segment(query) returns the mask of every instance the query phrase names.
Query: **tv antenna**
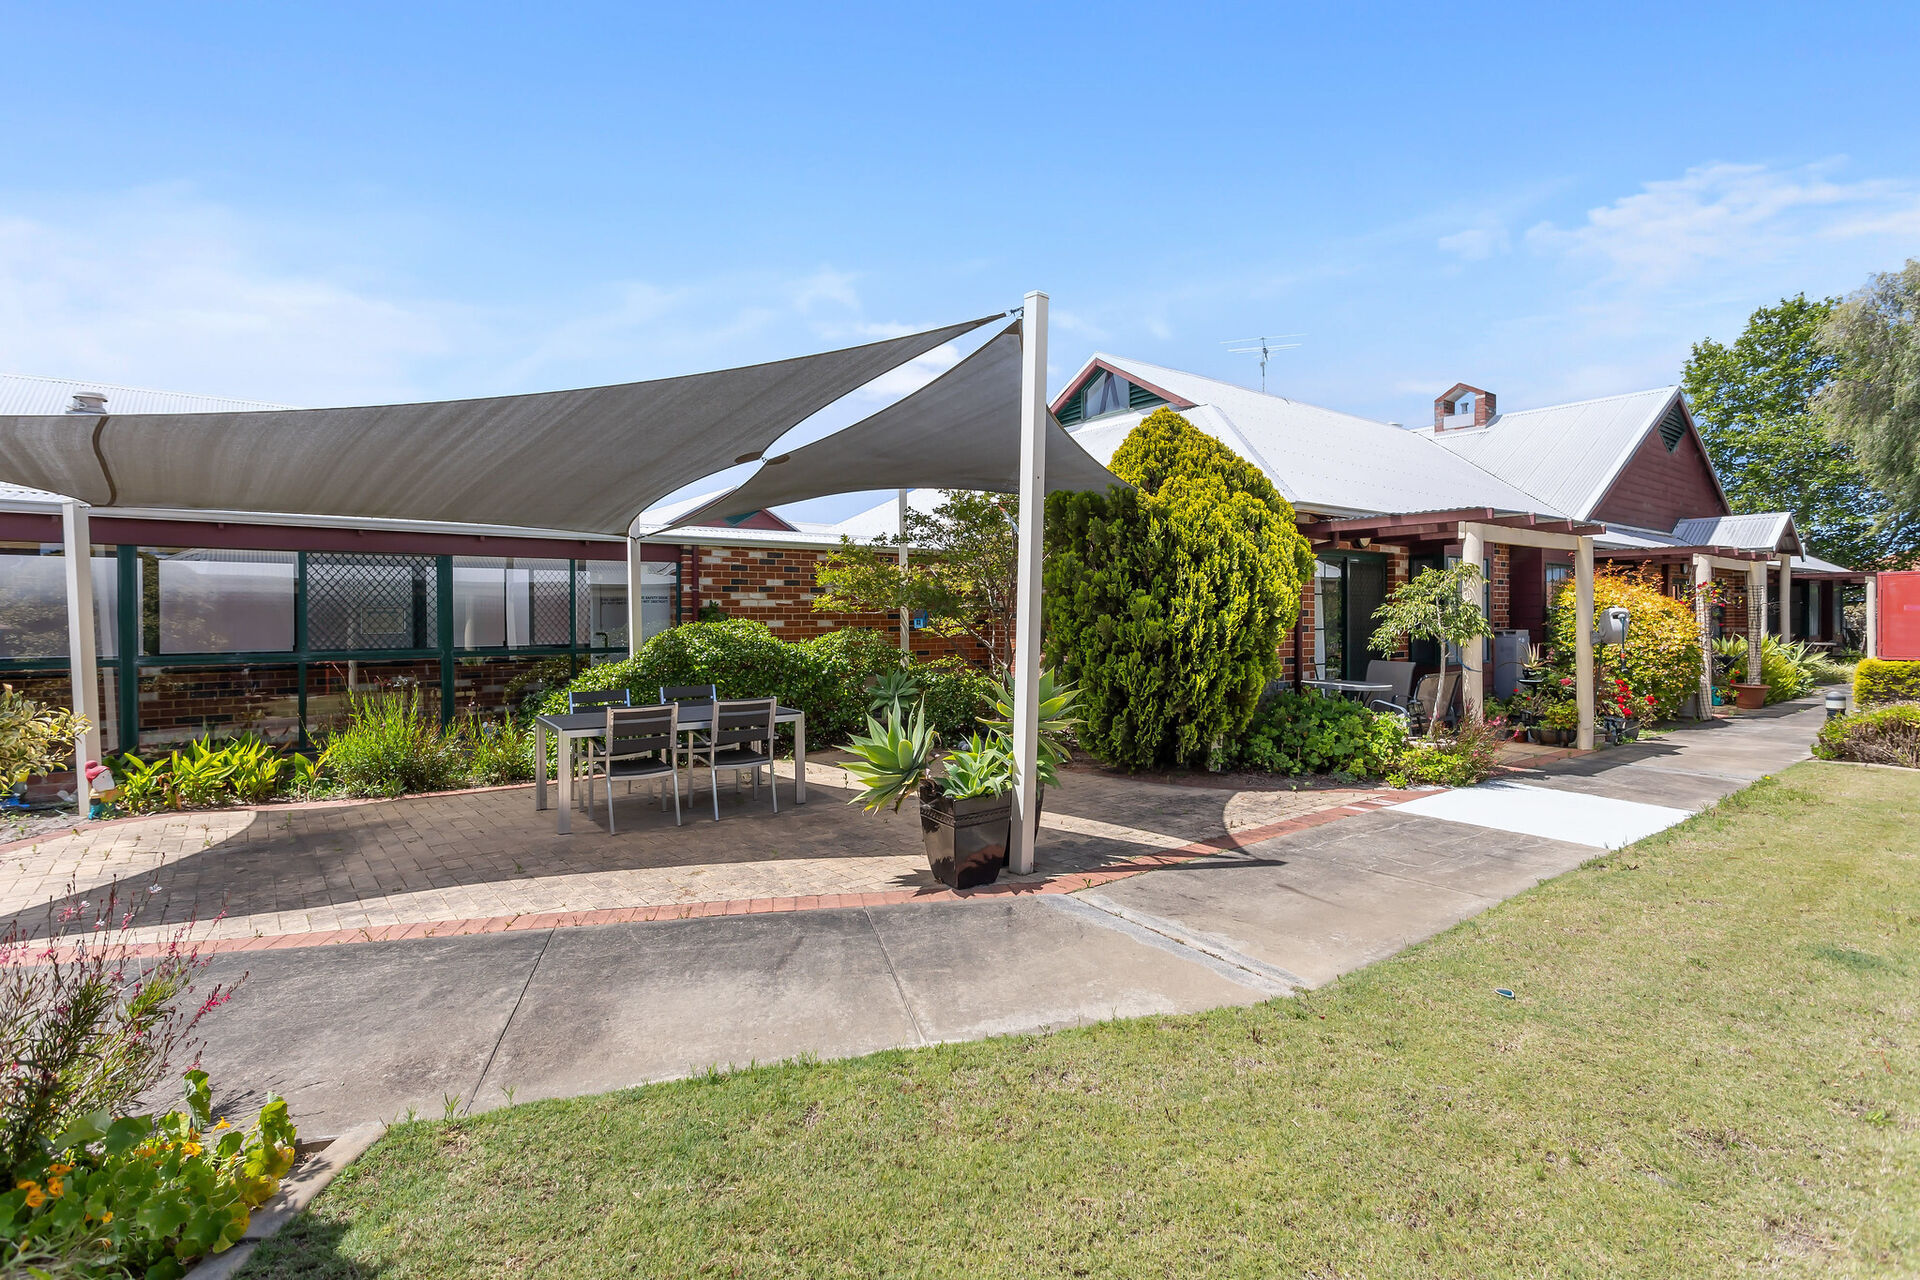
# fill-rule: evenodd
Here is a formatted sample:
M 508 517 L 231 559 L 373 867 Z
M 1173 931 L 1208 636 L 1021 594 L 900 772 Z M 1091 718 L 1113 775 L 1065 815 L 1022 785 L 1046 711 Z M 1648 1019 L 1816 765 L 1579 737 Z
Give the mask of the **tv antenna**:
M 1258 354 L 1261 373 L 1261 390 L 1265 394 L 1267 366 L 1274 351 L 1293 349 L 1301 346 L 1301 342 L 1285 340 L 1305 337 L 1300 333 L 1273 335 L 1223 341 L 1222 345 L 1227 345 L 1232 354 Z

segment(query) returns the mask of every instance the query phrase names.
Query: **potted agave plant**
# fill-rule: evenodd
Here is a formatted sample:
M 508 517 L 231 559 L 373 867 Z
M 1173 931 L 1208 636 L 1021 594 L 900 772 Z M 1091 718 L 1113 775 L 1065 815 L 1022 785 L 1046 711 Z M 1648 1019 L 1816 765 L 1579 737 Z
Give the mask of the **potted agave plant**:
M 927 726 L 924 699 L 915 703 L 910 714 L 897 686 L 875 691 L 875 710 L 885 707 L 886 723 L 870 713 L 866 732 L 853 738 L 848 748 L 855 758 L 847 770 L 865 788 L 853 801 L 871 813 L 887 806 L 897 812 L 910 794 L 918 798 L 924 845 L 931 871 L 942 883 L 960 890 L 993 883 L 1006 865 L 1012 822 L 1014 763 L 1010 736 L 1011 696 L 1004 686 L 996 688 L 995 716 L 956 747 L 942 753 L 939 735 Z M 1057 782 L 1057 765 L 1067 756 L 1063 736 L 1076 719 L 1071 707 L 1078 690 L 1056 683 L 1049 671 L 1040 674 L 1040 740 L 1038 764 L 1042 800 L 1046 784 Z

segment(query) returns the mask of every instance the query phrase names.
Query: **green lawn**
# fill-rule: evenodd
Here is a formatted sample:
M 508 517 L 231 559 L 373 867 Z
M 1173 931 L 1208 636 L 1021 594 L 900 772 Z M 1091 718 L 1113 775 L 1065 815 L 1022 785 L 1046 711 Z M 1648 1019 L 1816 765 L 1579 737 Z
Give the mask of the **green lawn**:
M 1278 1276 L 1694 1276 L 1736 1274 L 1915 1275 L 1920 1254 L 1920 774 L 1808 763 L 1750 789 L 1680 828 L 1581 869 L 1314 995 L 1213 1014 L 1125 1021 L 1069 1032 L 774 1068 L 397 1128 L 321 1197 L 311 1214 L 259 1253 L 245 1276 Z

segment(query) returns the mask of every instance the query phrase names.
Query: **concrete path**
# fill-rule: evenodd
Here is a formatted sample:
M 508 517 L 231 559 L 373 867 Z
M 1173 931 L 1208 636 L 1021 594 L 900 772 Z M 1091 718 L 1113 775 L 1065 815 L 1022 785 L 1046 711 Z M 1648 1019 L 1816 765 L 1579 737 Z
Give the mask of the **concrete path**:
M 250 976 L 235 1001 L 209 1020 L 205 1064 L 218 1084 L 282 1092 L 308 1133 L 335 1132 L 351 1123 L 613 1089 L 735 1064 L 830 1056 L 1264 1000 L 1376 961 L 1586 860 L 1645 810 L 1692 812 L 1803 757 L 1823 714 L 1805 702 L 1511 775 L 1496 786 L 1345 815 L 1211 856 L 1069 894 L 1004 895 L 966 900 L 534 930 L 215 956 L 214 977 Z M 1565 814 L 1607 815 L 1609 825 L 1577 822 L 1537 832 L 1541 794 L 1565 796 Z M 1508 820 L 1515 784 L 1529 821 Z

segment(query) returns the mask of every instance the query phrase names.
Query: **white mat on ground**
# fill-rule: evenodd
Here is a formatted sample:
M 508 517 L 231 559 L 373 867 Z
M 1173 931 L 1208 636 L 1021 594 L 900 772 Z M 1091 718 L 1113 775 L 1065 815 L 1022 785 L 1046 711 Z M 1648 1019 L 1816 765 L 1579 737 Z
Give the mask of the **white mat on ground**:
M 1656 833 L 1692 815 L 1688 810 L 1497 780 L 1474 787 L 1443 792 L 1396 806 L 1394 811 L 1613 850 Z

